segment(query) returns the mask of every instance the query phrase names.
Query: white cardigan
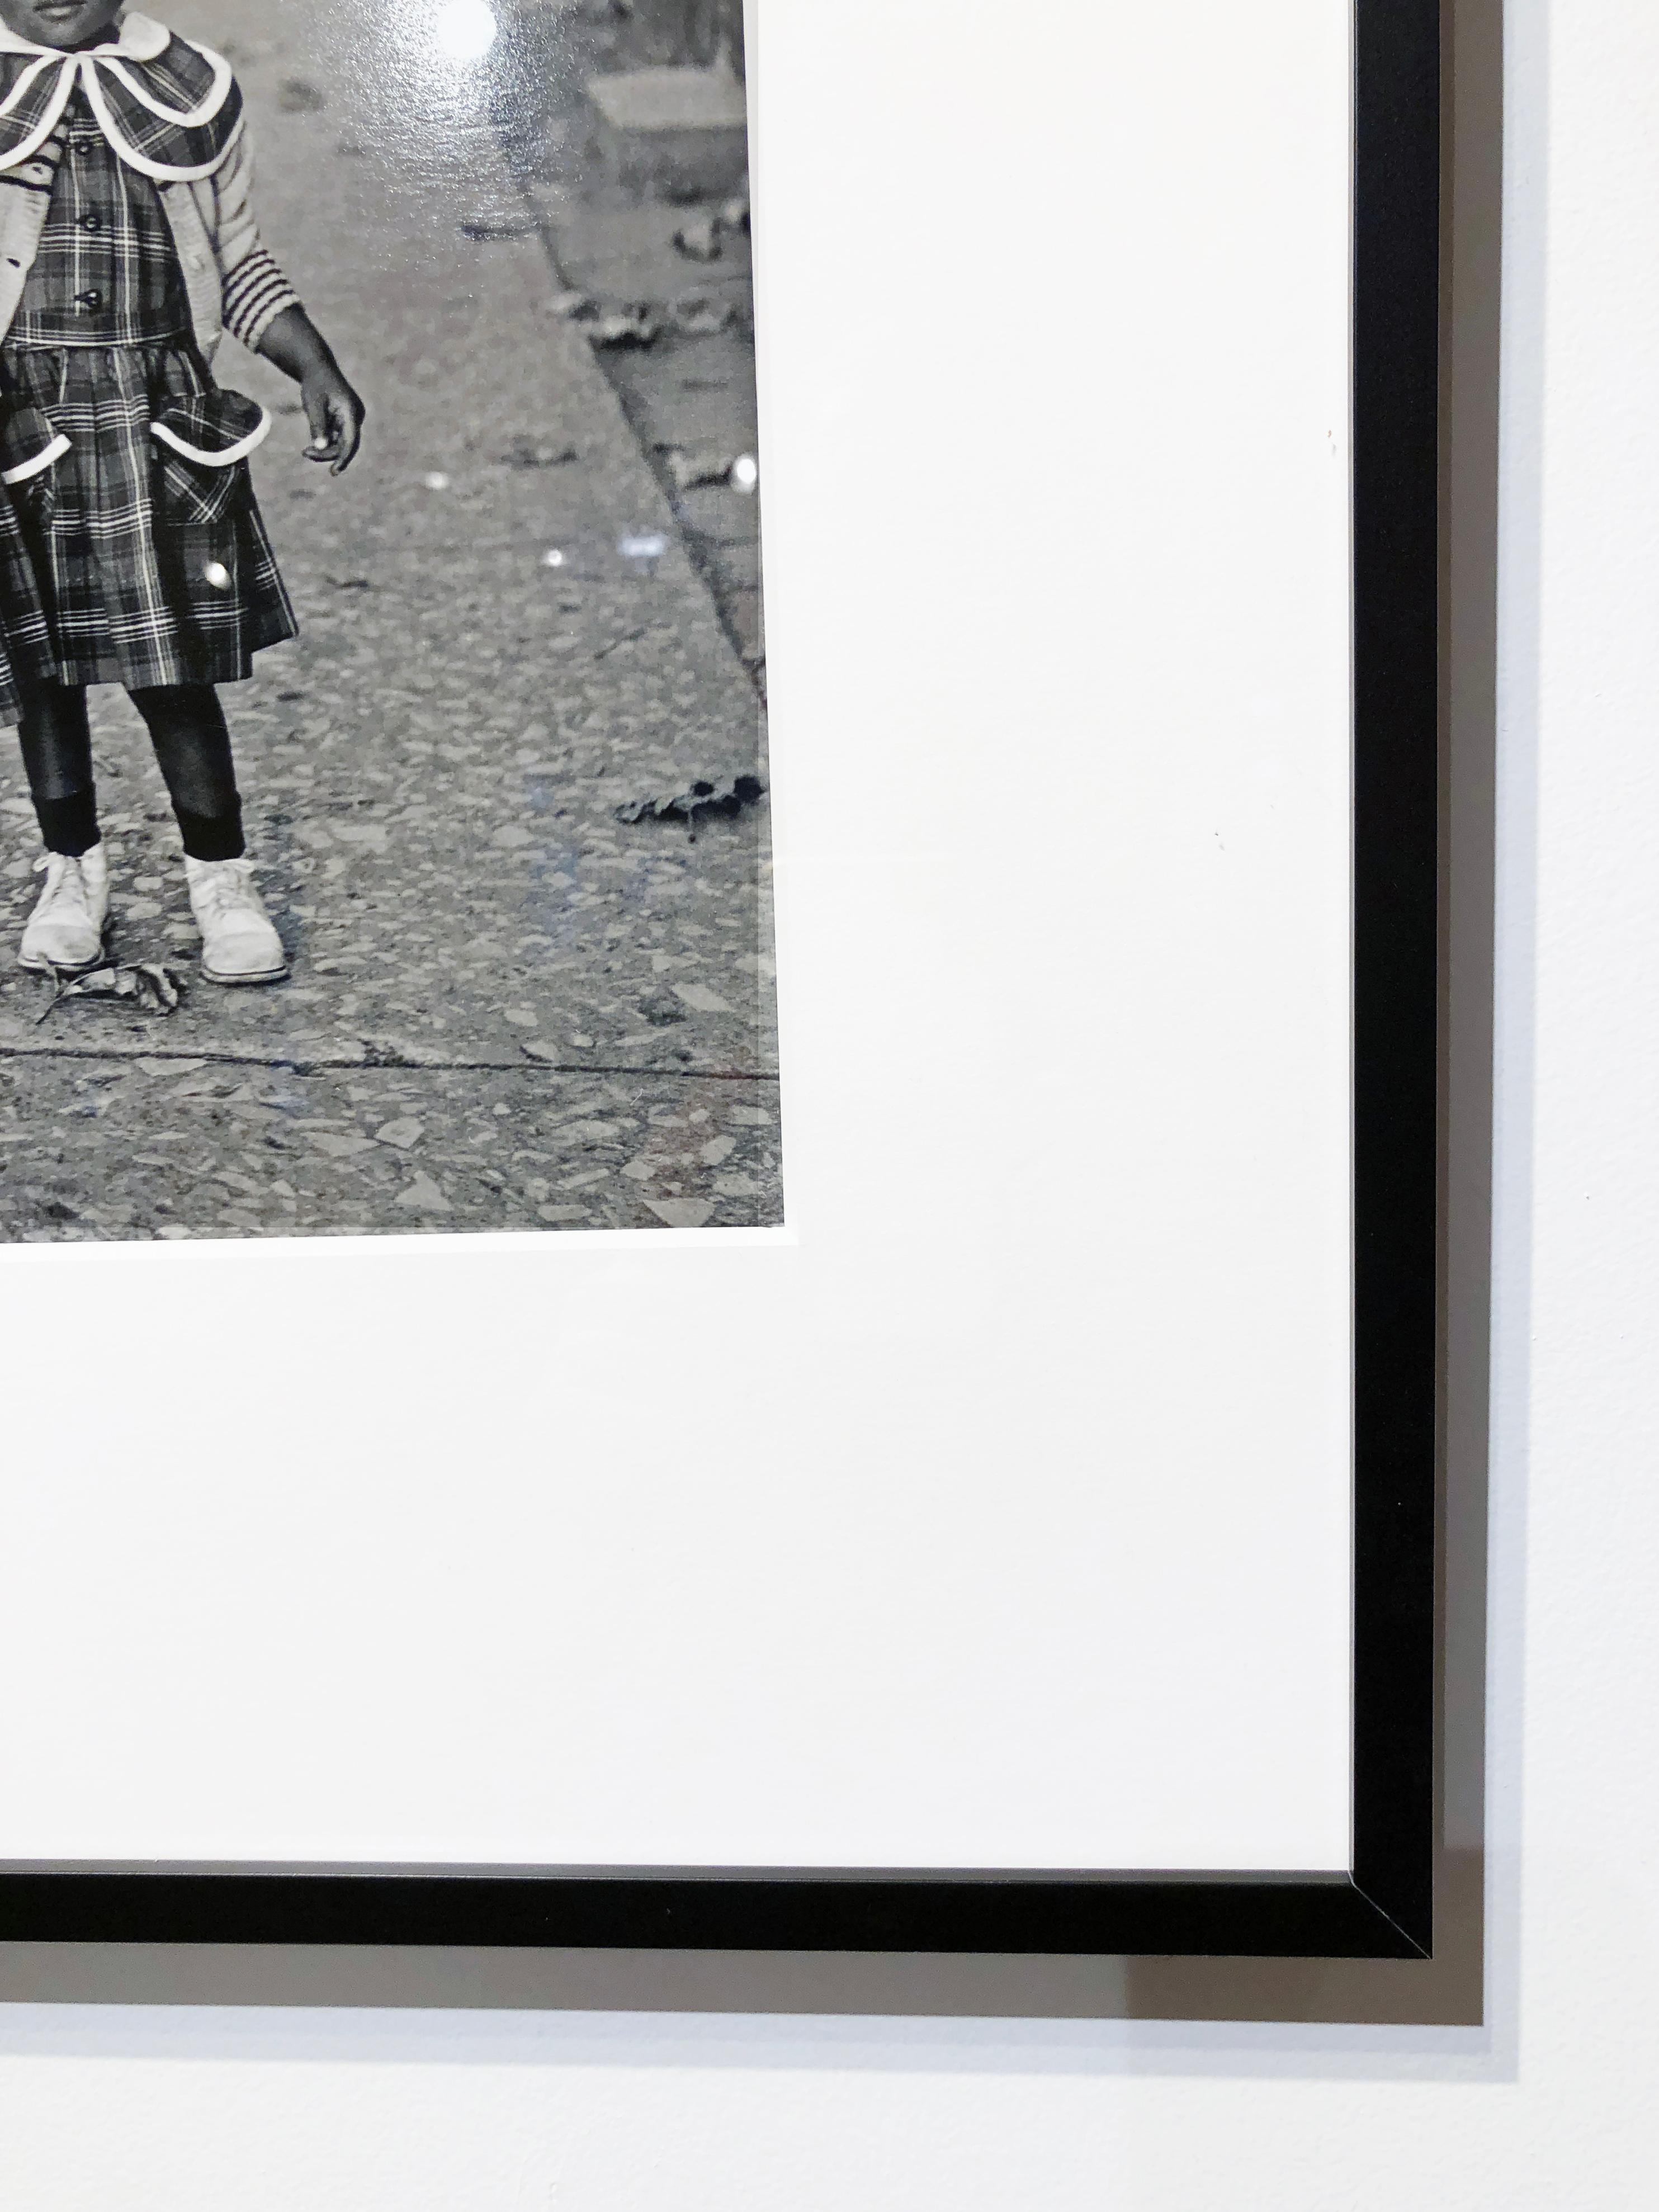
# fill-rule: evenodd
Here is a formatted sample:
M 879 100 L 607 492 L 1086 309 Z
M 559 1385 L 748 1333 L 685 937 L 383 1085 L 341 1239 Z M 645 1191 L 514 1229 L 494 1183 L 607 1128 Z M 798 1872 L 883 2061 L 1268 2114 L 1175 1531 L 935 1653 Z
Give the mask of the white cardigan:
M 252 208 L 252 165 L 246 132 L 240 126 L 211 173 L 183 180 L 160 175 L 154 178 L 184 274 L 194 336 L 204 358 L 210 361 L 225 329 L 252 349 L 275 318 L 299 300 L 261 240 Z M 58 145 L 49 137 L 26 159 L 0 172 L 0 337 L 10 327 L 38 249 L 57 169 Z M 142 62 L 164 52 L 172 33 L 137 13 L 123 16 L 118 37 L 91 54 Z M 40 58 L 55 53 L 18 37 L 0 24 L 0 53 L 25 53 Z M 61 64 L 79 58 L 55 55 Z

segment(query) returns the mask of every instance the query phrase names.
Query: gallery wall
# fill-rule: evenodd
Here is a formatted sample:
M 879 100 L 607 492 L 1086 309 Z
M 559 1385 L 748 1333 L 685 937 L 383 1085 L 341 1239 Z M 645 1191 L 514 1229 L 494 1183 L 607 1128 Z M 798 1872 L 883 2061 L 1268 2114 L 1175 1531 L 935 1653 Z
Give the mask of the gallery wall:
M 1311 1971 L 1288 2020 L 1287 1984 L 1219 1966 L 1188 1970 L 1194 2021 L 1149 2016 L 1147 1970 L 1054 1971 L 1054 2008 L 1103 2018 L 921 2016 L 925 2005 L 1040 2010 L 1041 1969 L 799 1964 L 797 2013 L 717 2009 L 757 1990 L 787 2008 L 791 1982 L 732 1962 L 532 1961 L 0 1950 L 0 2201 L 40 2212 L 844 2212 L 844 2208 L 1043 2212 L 1393 2212 L 1413 2203 L 1481 2212 L 1621 2212 L 1646 2198 L 1659 2153 L 1653 1896 L 1659 1802 L 1652 1716 L 1659 1667 L 1659 870 L 1654 864 L 1659 690 L 1659 17 L 1644 0 L 1508 0 L 1504 79 L 1503 397 L 1494 424 L 1486 337 L 1497 262 L 1480 194 L 1491 166 L 1496 0 L 1462 0 L 1458 295 L 1452 775 L 1458 841 L 1450 1016 L 1455 1062 L 1450 1443 L 1456 1477 L 1449 1816 L 1466 1869 L 1478 1811 L 1471 1624 L 1480 1610 L 1469 1462 L 1484 1437 L 1480 1066 L 1489 1002 L 1496 1024 L 1484 2023 L 1412 2026 L 1413 1984 Z M 1116 434 L 1089 410 L 1087 344 L 1133 343 L 1088 283 L 1093 210 L 1054 195 L 1055 114 L 1086 23 L 1090 66 L 1109 66 L 1109 11 L 1051 0 L 1021 12 L 1043 64 L 1009 70 L 1006 7 L 860 0 L 838 11 L 840 33 L 877 58 L 866 108 L 836 119 L 866 156 L 835 176 L 846 247 L 823 282 L 837 315 L 910 288 L 915 316 L 889 335 L 957 380 L 983 373 L 975 326 L 1012 318 L 1053 359 L 1053 415 L 1009 424 L 987 382 L 987 442 L 940 470 L 894 443 L 880 377 L 787 398 L 856 465 L 925 489 L 931 532 L 1017 538 L 1024 477 L 1064 463 L 1065 441 Z M 847 79 L 812 70 L 805 0 L 763 0 L 749 51 L 761 122 L 760 177 Z M 1042 721 L 1088 685 L 1088 637 L 1045 638 L 1016 772 L 1042 775 Z M 1496 962 L 1486 957 L 1482 844 L 1497 830 Z M 876 638 L 900 698 L 917 696 L 897 623 Z M 927 178 L 932 266 L 901 210 Z M 1487 778 L 1493 605 L 1499 740 L 1495 800 Z M 961 649 L 1006 656 L 1020 642 L 963 622 Z M 983 162 L 964 161 L 963 112 L 983 116 Z M 1488 494 L 1501 488 L 1495 601 Z

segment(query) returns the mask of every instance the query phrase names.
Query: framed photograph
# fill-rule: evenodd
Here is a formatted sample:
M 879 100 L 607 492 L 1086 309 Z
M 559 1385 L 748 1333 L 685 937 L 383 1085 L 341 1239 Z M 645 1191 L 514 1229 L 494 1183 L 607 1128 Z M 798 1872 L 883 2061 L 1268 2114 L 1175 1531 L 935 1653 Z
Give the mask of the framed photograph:
M 994 77 L 935 9 L 732 0 L 183 0 L 164 21 L 107 0 L 0 0 L 0 711 L 1 838 L 16 956 L 0 973 L 0 1310 L 11 1406 L 0 1664 L 0 1938 L 1427 1956 L 1432 1945 L 1437 1105 L 1438 40 L 1431 0 L 1292 0 L 1032 10 Z M 1041 149 L 1048 173 L 1014 190 L 995 149 Z

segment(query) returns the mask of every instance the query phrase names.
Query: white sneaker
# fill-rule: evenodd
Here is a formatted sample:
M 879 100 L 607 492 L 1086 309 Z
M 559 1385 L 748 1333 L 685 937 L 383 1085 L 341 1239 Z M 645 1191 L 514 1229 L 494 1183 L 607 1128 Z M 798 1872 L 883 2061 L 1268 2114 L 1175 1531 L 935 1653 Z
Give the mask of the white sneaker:
M 101 842 L 77 858 L 47 852 L 35 864 L 35 872 L 45 873 L 45 884 L 23 933 L 19 953 L 21 965 L 36 972 L 81 974 L 98 966 L 103 960 L 103 934 L 107 918 L 109 900 L 107 858 Z
M 225 985 L 254 985 L 281 980 L 289 973 L 282 945 L 252 878 L 252 862 L 245 858 L 220 861 L 205 861 L 185 856 L 185 867 L 191 906 L 203 937 L 202 974 L 205 981 Z

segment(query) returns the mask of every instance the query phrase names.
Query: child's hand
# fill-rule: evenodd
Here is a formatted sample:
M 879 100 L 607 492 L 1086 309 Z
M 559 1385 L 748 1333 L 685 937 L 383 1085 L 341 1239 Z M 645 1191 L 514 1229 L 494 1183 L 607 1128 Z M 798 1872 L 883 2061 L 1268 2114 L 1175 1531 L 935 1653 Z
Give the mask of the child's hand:
M 301 380 L 301 398 L 312 433 L 312 442 L 304 449 L 307 459 L 331 465 L 331 475 L 337 476 L 347 468 L 358 449 L 366 410 L 362 400 L 331 361 L 313 364 Z
M 362 400 L 344 378 L 328 345 L 297 301 L 276 315 L 259 338 L 256 349 L 299 384 L 301 401 L 312 433 L 312 443 L 305 449 L 307 459 L 329 465 L 337 476 L 349 465 L 357 450 L 366 410 Z

